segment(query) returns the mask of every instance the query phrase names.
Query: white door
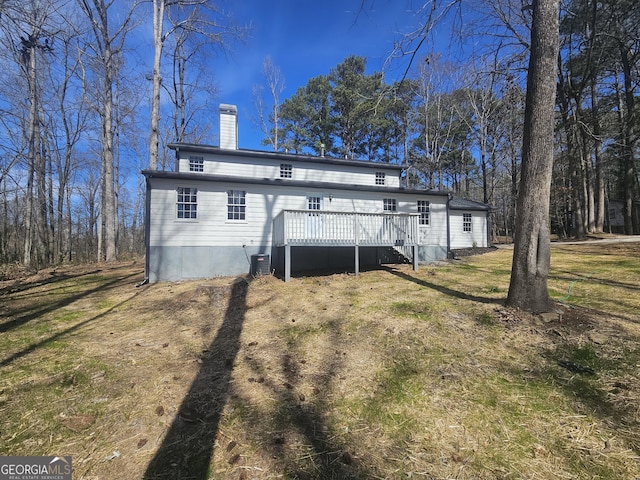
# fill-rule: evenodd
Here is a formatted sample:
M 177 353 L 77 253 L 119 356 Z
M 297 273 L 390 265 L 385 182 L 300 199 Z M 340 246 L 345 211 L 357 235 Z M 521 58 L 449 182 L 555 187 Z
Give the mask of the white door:
M 322 238 L 322 218 L 320 212 L 323 206 L 323 197 L 319 195 L 309 195 L 307 198 L 307 210 L 311 211 L 308 215 L 307 226 L 307 238 L 319 239 Z

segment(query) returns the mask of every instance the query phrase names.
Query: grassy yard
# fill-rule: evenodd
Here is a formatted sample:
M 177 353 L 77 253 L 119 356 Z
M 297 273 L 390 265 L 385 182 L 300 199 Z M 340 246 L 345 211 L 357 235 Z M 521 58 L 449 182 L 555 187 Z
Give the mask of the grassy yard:
M 611 245 L 553 245 L 550 292 L 557 306 L 555 315 L 540 317 L 503 307 L 509 284 L 511 250 L 501 250 L 414 272 L 405 265 L 361 273 L 294 278 L 289 284 L 271 277 L 166 283 L 135 287 L 143 279 L 142 266 L 136 263 L 60 268 L 0 284 L 0 455 L 72 455 L 75 479 L 410 479 L 631 479 L 640 478 L 640 242 Z

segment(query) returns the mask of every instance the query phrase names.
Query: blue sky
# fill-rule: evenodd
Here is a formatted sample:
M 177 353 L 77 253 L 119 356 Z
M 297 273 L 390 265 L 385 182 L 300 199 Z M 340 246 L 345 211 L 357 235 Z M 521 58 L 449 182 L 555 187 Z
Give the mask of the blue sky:
M 240 0 L 221 4 L 239 24 L 252 26 L 247 40 L 233 44 L 228 55 L 216 58 L 214 66 L 220 102 L 237 105 L 239 118 L 239 148 L 266 149 L 260 143 L 262 135 L 250 119 L 256 115 L 252 100 L 252 87 L 257 84 L 264 84 L 263 63 L 267 55 L 281 71 L 285 84 L 282 99 L 288 98 L 311 78 L 329 73 L 330 69 L 352 54 L 366 57 L 368 72 L 380 71 L 401 33 L 413 30 L 421 19 L 415 13 L 424 2 L 412 0 L 365 0 L 364 5 L 362 0 Z M 397 65 L 386 73 L 387 82 L 393 82 L 401 77 L 404 66 Z

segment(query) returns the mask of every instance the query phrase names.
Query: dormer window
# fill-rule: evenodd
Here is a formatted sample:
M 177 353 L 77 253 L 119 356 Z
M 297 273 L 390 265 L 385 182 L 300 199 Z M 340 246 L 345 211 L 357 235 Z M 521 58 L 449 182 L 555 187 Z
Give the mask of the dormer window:
M 292 178 L 292 164 L 282 163 L 280 165 L 280 178 Z
M 376 172 L 375 175 L 375 185 L 385 185 L 385 172 Z
M 190 156 L 189 159 L 189 171 L 192 172 L 203 172 L 204 170 L 204 158 L 201 156 Z

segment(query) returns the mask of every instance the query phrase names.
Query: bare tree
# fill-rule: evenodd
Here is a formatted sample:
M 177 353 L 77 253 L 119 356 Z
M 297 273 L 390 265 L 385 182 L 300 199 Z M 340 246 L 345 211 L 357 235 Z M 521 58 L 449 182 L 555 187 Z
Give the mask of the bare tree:
M 257 85 L 253 87 L 253 98 L 258 117 L 259 126 L 266 139 L 274 151 L 278 151 L 279 147 L 280 109 L 281 104 L 280 97 L 285 87 L 284 79 L 279 68 L 272 61 L 268 56 L 263 63 L 263 71 L 271 99 L 272 104 L 270 113 L 266 113 L 267 109 L 263 93 L 265 88 L 261 85 Z
M 222 46 L 225 35 L 239 36 L 243 30 L 216 20 L 223 13 L 207 0 L 153 0 L 153 28 L 154 58 L 152 78 L 151 127 L 149 148 L 150 156 L 149 169 L 156 170 L 158 165 L 159 145 L 160 97 L 162 83 L 161 64 L 165 42 L 172 35 L 177 32 L 181 32 L 181 38 L 175 43 L 181 47 L 174 50 L 174 73 L 176 60 L 185 59 L 184 54 L 177 57 L 175 53 L 183 51 L 188 37 L 202 37 L 207 41 L 199 46 L 208 45 Z M 165 19 L 169 25 L 165 30 Z M 176 100 L 184 97 L 176 95 Z M 178 73 L 185 71 L 178 69 Z M 183 61 L 182 66 L 187 64 Z
M 442 165 L 444 153 L 452 142 L 453 132 L 452 132 L 455 110 L 447 94 L 456 89 L 457 76 L 456 70 L 452 64 L 442 60 L 438 55 L 430 54 L 418 63 L 416 84 L 418 101 L 417 123 L 419 124 L 420 140 L 416 142 L 412 163 L 417 170 L 416 174 L 426 175 L 425 186 L 431 189 L 443 187 L 444 182 Z
M 25 85 L 28 116 L 25 123 L 24 133 L 26 140 L 26 150 L 24 156 L 27 169 L 25 204 L 23 261 L 25 265 L 47 263 L 50 259 L 47 227 L 48 219 L 45 148 L 42 138 L 42 103 L 44 71 L 48 68 L 48 56 L 53 50 L 53 40 L 56 32 L 55 23 L 56 12 L 51 3 L 33 0 L 22 3 L 11 3 L 6 6 L 3 27 L 7 47 L 12 53 L 13 58 L 19 68 L 19 81 Z
M 93 51 L 95 60 L 101 74 L 102 87 L 99 93 L 99 111 L 101 119 L 101 143 L 102 149 L 101 156 L 102 160 L 101 173 L 101 233 L 103 240 L 103 248 L 98 253 L 98 258 L 111 262 L 117 259 L 117 212 L 114 163 L 115 102 L 114 97 L 114 90 L 120 66 L 120 58 L 125 39 L 132 27 L 132 17 L 135 5 L 130 10 L 125 12 L 120 23 L 114 29 L 110 25 L 110 21 L 119 5 L 115 5 L 114 0 L 78 0 L 80 8 L 89 20 L 95 41 L 88 44 L 88 48 Z
M 172 108 L 170 119 L 171 125 L 169 129 L 172 133 L 168 133 L 169 141 L 185 142 L 189 140 L 195 142 L 201 141 L 208 131 L 208 123 L 197 122 L 203 112 L 210 112 L 209 102 L 217 95 L 217 90 L 208 67 L 210 61 L 208 49 L 210 42 L 206 37 L 198 35 L 190 30 L 181 29 L 172 36 L 173 44 L 171 55 L 172 64 L 171 85 L 163 85 L 168 95 Z M 162 160 L 166 163 L 166 152 Z
M 559 0 L 534 0 L 532 6 L 531 50 L 527 78 L 527 86 L 522 157 L 522 170 L 516 210 L 517 216 L 512 271 L 507 303 L 511 306 L 519 307 L 529 311 L 547 312 L 551 306 L 547 285 L 550 262 L 550 233 L 548 224 L 551 181 L 553 163 L 554 113 L 556 86 L 556 69 L 559 46 L 559 30 L 558 26 Z

